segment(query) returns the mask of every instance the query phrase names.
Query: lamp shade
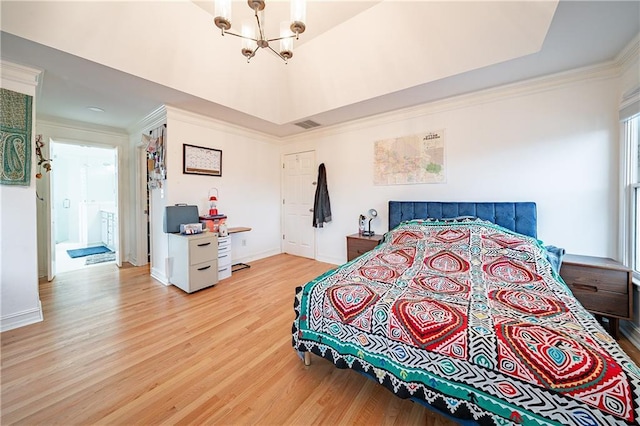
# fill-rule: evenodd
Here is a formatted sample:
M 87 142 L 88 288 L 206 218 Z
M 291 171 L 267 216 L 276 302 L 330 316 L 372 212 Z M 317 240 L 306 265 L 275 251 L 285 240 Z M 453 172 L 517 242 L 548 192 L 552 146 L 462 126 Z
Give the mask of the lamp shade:
M 281 22 L 280 29 L 280 55 L 286 59 L 290 59 L 293 55 L 293 35 L 289 27 L 288 22 Z
M 255 26 L 252 21 L 247 20 L 242 23 L 242 28 L 241 32 L 242 38 L 242 54 L 248 58 L 252 57 L 254 52 L 257 48 L 257 44 L 255 40 L 256 36 Z
M 226 30 L 230 29 L 231 25 L 231 0 L 215 0 L 215 17 L 214 21 L 216 26 L 221 29 Z
M 291 31 L 295 34 L 300 34 L 304 32 L 306 28 L 306 0 L 291 0 L 291 23 L 290 27 Z
M 232 0 L 214 0 L 215 12 L 214 24 L 221 30 L 221 36 L 228 34 L 242 39 L 241 53 L 246 57 L 249 63 L 259 49 L 269 50 L 286 62 L 293 56 L 293 39 L 297 39 L 306 29 L 306 0 L 289 0 L 291 7 L 290 14 L 291 20 L 280 27 L 280 37 L 268 37 L 265 12 L 266 0 L 246 0 L 253 13 L 255 19 L 250 23 L 243 22 L 240 30 L 231 31 Z M 269 43 L 280 41 L 279 52 Z

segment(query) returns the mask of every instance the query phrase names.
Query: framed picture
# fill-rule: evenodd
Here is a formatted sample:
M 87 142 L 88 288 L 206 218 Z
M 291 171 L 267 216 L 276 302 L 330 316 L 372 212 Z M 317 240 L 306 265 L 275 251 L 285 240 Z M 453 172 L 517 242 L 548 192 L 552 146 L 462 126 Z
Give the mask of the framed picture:
M 183 144 L 183 174 L 193 174 L 215 176 L 222 176 L 222 151 L 217 149 L 196 146 L 187 144 Z

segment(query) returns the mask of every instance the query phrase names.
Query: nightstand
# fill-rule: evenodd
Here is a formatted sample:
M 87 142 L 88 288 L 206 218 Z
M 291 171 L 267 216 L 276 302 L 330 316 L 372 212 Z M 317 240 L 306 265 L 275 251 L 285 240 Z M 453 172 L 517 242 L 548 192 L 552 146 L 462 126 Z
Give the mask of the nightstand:
M 363 254 L 371 250 L 378 245 L 380 241 L 383 237 L 383 235 L 364 236 L 357 234 L 353 234 L 346 237 L 347 239 L 347 260 L 350 261 Z
M 610 334 L 618 340 L 619 319 L 631 320 L 633 316 L 632 297 L 632 272 L 622 264 L 609 258 L 574 255 L 567 254 L 563 259 L 560 274 L 575 296 L 588 311 L 599 317 L 608 318 Z

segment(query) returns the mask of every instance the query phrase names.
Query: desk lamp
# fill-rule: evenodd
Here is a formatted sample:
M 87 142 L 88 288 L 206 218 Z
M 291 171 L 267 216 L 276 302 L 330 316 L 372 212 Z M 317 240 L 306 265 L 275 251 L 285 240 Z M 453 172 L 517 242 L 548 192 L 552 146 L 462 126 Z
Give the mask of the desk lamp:
M 369 219 L 368 226 L 368 230 L 363 232 L 363 236 L 372 236 L 376 233 L 375 232 L 371 230 L 371 222 L 376 216 L 377 218 L 377 211 L 373 208 L 368 211 Z

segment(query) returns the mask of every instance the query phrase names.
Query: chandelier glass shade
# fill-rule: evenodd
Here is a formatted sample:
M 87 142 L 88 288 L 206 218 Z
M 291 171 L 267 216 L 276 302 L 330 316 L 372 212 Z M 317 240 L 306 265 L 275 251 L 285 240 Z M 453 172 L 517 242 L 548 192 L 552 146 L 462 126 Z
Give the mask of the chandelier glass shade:
M 306 5 L 305 0 L 291 0 L 291 21 L 281 23 L 279 37 L 273 38 L 268 38 L 265 33 L 264 22 L 264 10 L 266 5 L 264 0 L 247 0 L 248 5 L 254 12 L 255 22 L 243 22 L 240 33 L 231 32 L 231 0 L 215 0 L 215 15 L 214 23 L 220 29 L 223 36 L 227 34 L 242 38 L 241 52 L 249 62 L 260 48 L 268 49 L 286 62 L 293 57 L 293 40 L 298 38 L 306 29 Z M 278 52 L 273 48 L 270 43 L 280 41 Z

